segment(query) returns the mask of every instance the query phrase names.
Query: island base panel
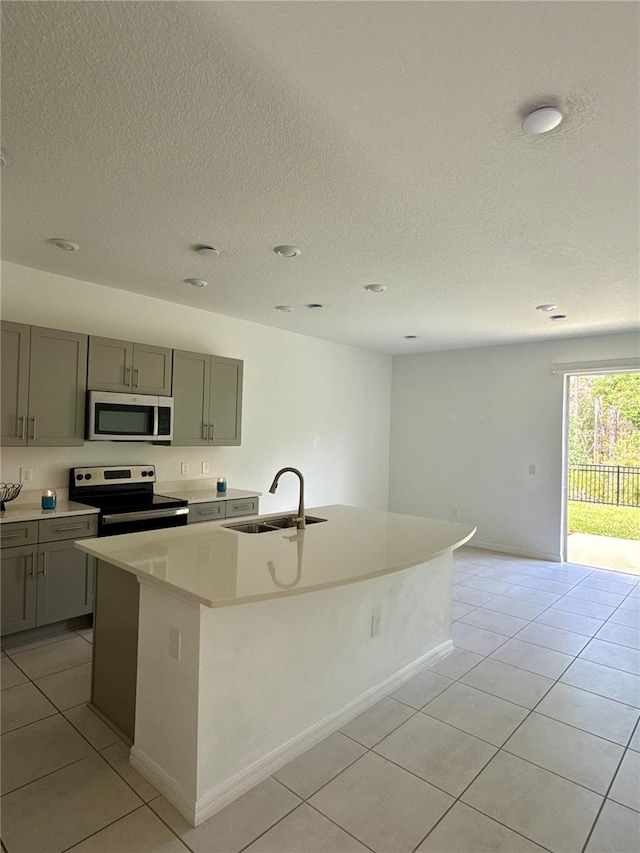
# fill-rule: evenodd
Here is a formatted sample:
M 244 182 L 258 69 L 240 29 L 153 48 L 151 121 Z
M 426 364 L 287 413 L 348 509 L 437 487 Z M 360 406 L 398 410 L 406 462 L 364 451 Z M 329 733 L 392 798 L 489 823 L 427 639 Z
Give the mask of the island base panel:
M 135 575 L 99 559 L 96 576 L 96 604 L 94 618 L 94 636 L 91 703 L 132 743 L 134 738 L 136 697 L 139 607 L 139 584 Z
M 193 605 L 141 581 L 137 716 L 135 741 L 130 763 L 164 793 L 192 824 L 197 825 L 383 697 L 450 650 L 451 550 L 427 562 L 392 574 L 305 594 L 222 608 Z M 168 655 L 169 631 L 180 631 L 180 660 Z M 371 637 L 373 613 L 380 613 L 380 634 Z

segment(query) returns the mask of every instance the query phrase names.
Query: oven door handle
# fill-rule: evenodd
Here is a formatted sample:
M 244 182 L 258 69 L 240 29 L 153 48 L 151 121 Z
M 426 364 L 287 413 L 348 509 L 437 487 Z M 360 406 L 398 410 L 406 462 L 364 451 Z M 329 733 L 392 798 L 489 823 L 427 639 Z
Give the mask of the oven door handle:
M 189 507 L 179 507 L 181 508 L 137 512 L 110 514 L 102 516 L 102 524 L 108 525 L 132 521 L 142 521 L 150 519 L 156 519 L 167 518 L 189 514 Z

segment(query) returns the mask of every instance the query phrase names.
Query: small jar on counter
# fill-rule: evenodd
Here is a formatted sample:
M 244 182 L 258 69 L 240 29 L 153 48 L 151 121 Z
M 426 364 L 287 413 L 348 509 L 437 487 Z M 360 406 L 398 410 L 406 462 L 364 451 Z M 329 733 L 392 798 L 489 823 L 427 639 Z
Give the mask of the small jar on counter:
M 226 494 L 227 490 L 227 481 L 225 477 L 219 477 L 217 480 L 217 494 L 222 495 Z
M 48 489 L 43 491 L 41 499 L 41 505 L 42 509 L 46 509 L 50 510 L 56 508 L 57 500 L 57 496 L 55 490 Z

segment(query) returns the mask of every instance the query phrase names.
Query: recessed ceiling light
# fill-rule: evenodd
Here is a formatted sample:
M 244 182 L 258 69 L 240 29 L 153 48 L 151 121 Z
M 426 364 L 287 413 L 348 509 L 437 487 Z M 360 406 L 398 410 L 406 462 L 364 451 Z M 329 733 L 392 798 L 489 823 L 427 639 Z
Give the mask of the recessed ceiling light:
M 550 320 L 554 321 L 563 320 L 567 318 L 567 315 L 563 314 L 558 314 L 550 316 Z
M 275 306 L 275 310 L 285 313 L 293 312 L 294 311 L 293 307 L 286 305 L 277 305 L 279 306 Z
M 555 310 L 558 306 L 554 304 L 542 304 L 537 306 L 536 307 L 535 311 L 544 312 L 549 312 Z
M 522 124 L 522 128 L 525 133 L 535 135 L 547 133 L 557 127 L 563 119 L 562 113 L 555 107 L 546 106 L 533 111 L 526 116 Z
M 7 164 L 7 160 L 6 155 L 2 152 L 0 152 L 0 168 L 3 167 Z
M 210 245 L 198 245 L 195 250 L 199 255 L 204 256 L 212 256 L 219 255 L 219 251 L 214 247 Z
M 327 307 L 323 304 L 319 303 L 311 303 L 306 305 L 308 308 L 314 310 L 321 310 Z
M 383 292 L 387 289 L 386 286 L 379 284 L 369 284 L 364 287 L 365 290 L 372 293 L 379 293 Z
M 65 239 L 59 238 L 52 238 L 48 240 L 49 244 L 50 244 L 64 251 L 71 252 L 78 251 L 80 247 L 77 243 Z
M 419 336 L 418 336 L 414 334 L 409 334 L 404 336 L 404 338 L 407 340 L 413 340 L 418 339 Z
M 195 288 L 202 288 L 207 286 L 209 283 L 201 279 L 195 278 L 188 278 L 184 280 L 184 282 Z
M 283 257 L 290 258 L 296 257 L 301 254 L 301 250 L 295 246 L 287 245 L 283 245 L 274 247 L 273 251 L 277 254 Z

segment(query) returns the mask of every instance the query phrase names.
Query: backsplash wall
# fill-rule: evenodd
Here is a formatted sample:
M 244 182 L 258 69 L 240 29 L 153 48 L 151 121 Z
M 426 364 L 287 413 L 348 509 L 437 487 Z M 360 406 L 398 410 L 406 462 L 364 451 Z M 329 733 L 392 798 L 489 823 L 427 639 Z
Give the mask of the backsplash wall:
M 238 447 L 166 447 L 134 442 L 87 442 L 81 447 L 45 448 L 2 448 L 0 475 L 3 481 L 19 482 L 19 467 L 33 467 L 33 489 L 67 488 L 69 467 L 95 464 L 154 463 L 159 481 L 189 481 L 226 476 L 230 487 L 265 491 L 260 510 L 267 512 L 288 509 L 297 499 L 297 481 L 285 476 L 275 496 L 266 493 L 276 470 L 286 464 L 300 468 L 305 475 L 308 506 L 341 503 L 386 509 L 388 494 L 391 357 L 336 344 L 5 262 L 2 266 L 2 319 L 7 320 L 244 359 L 244 380 L 242 445 Z M 180 477 L 181 462 L 190 464 L 190 475 Z M 200 474 L 202 460 L 210 463 L 210 474 Z

